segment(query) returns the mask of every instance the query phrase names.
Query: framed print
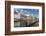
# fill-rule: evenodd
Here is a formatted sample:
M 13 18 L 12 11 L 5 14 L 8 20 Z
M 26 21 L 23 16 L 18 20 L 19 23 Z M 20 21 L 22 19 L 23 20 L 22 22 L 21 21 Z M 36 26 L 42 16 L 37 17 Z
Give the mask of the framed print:
M 12 35 L 23 34 L 27 34 L 40 33 L 44 33 L 45 32 L 44 28 L 45 30 L 45 16 L 44 11 L 45 13 L 44 4 L 45 3 L 41 3 L 31 2 L 26 2 L 14 1 L 5 1 L 5 34 L 8 35 Z

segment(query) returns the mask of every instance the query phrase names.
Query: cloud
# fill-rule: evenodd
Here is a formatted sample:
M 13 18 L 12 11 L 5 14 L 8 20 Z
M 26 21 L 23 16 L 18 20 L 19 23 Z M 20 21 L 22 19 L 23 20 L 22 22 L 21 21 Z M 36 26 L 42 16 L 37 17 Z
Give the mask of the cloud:
M 23 15 L 29 16 L 33 16 L 33 14 L 25 14 Z
M 15 8 L 15 11 L 19 13 L 26 14 L 28 16 L 32 15 L 30 16 L 36 16 L 36 18 L 39 14 L 39 10 L 37 9 L 29 9 L 19 8 Z

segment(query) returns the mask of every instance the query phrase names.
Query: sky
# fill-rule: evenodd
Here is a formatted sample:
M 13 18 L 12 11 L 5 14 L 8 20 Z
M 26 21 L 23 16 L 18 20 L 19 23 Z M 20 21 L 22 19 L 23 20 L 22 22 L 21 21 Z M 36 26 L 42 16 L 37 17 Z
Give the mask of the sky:
M 15 11 L 19 13 L 22 13 L 28 15 L 32 15 L 36 17 L 40 16 L 39 15 L 39 9 L 31 9 L 19 8 L 14 8 L 14 12 Z

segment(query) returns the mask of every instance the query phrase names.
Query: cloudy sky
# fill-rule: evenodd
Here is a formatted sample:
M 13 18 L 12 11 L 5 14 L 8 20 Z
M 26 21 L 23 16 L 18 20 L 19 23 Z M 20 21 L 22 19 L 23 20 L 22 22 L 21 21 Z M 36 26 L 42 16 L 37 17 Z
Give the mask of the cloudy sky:
M 39 9 L 30 9 L 18 8 L 14 8 L 14 12 L 15 11 L 19 13 L 22 13 L 28 15 L 32 15 L 38 17 L 39 13 Z

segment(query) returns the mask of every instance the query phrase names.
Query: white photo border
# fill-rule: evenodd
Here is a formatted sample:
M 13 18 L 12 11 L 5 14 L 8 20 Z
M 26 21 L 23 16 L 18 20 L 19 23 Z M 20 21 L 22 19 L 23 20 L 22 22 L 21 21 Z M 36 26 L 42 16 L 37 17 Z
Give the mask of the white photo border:
M 16 5 L 11 5 L 11 23 L 10 21 L 11 25 L 10 27 L 11 29 L 10 28 L 11 32 L 16 31 L 24 31 L 35 30 L 42 30 L 42 6 L 28 6 Z M 39 9 L 39 27 L 16 27 L 15 29 L 14 24 L 14 8 L 23 8 L 34 9 Z

